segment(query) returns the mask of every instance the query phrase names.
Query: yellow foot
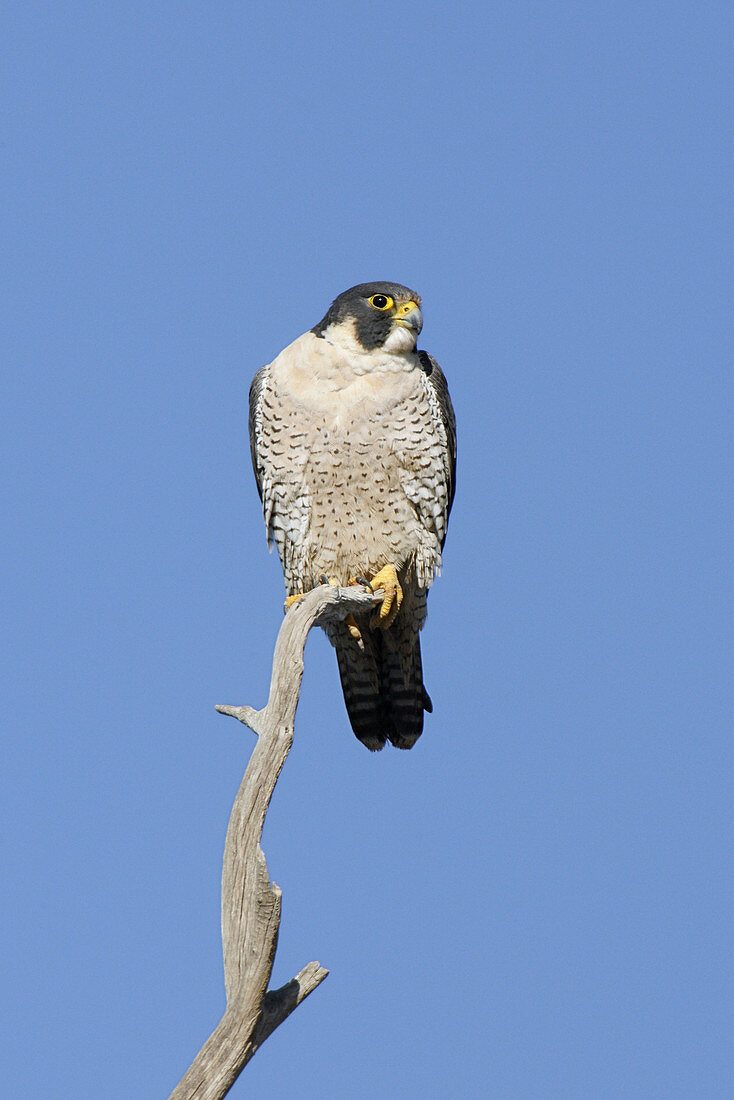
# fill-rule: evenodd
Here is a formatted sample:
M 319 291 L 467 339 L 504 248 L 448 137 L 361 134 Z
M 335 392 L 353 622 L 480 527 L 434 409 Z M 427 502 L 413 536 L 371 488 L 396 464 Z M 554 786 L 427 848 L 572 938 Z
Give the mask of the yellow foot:
M 390 563 L 385 566 L 371 579 L 370 584 L 373 590 L 383 589 L 385 593 L 383 601 L 378 612 L 373 618 L 370 625 L 387 629 L 393 622 L 403 600 L 403 592 L 399 582 L 395 565 Z
M 303 598 L 305 593 L 302 592 L 289 596 L 285 600 L 285 605 L 286 609 L 290 608 L 294 603 Z M 328 584 L 331 586 L 338 586 L 339 582 L 337 578 L 333 577 L 328 577 L 324 574 L 321 574 L 319 580 L 321 584 Z
M 362 634 L 352 614 L 351 614 L 346 617 L 344 621 L 353 639 L 363 648 Z

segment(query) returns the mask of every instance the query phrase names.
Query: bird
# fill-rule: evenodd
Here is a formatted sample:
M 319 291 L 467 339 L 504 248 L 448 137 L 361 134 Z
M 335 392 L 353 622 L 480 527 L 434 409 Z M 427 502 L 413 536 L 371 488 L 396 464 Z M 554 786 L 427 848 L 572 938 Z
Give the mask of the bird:
M 325 625 L 336 655 L 347 713 L 355 736 L 372 752 L 387 744 L 410 750 L 422 733 L 424 712 L 433 709 L 424 686 L 419 635 L 425 621 L 428 589 L 439 571 L 456 484 L 456 421 L 446 379 L 435 358 L 416 346 L 423 323 L 420 296 L 402 284 L 381 281 L 355 285 L 336 297 L 319 323 L 291 343 L 255 375 L 249 394 L 249 430 L 252 461 L 270 548 L 275 544 L 281 561 L 287 595 L 286 608 L 322 582 L 340 585 L 362 584 L 385 593 L 379 610 Z

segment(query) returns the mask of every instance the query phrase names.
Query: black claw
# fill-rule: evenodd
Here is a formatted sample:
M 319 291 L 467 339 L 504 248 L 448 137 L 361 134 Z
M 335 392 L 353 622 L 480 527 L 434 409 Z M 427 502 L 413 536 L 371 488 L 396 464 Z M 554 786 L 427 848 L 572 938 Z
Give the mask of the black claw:
M 357 583 L 366 587 L 370 589 L 371 592 L 374 593 L 374 590 L 370 581 L 361 576 L 357 576 L 355 579 Z
M 325 574 L 321 574 L 319 578 L 321 584 L 327 585 L 329 582 L 328 578 Z

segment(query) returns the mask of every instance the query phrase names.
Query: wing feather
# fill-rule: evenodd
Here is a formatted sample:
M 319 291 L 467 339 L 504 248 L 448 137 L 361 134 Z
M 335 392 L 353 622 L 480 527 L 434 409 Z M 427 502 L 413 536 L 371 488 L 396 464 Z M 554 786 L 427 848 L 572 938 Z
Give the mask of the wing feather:
M 425 351 L 419 351 L 418 355 L 428 390 L 431 409 L 442 431 L 445 441 L 444 464 L 447 492 L 447 500 L 441 545 L 443 546 L 455 492 L 457 448 L 456 421 L 446 379 L 437 361 Z
M 272 522 L 275 497 L 271 480 L 260 457 L 260 442 L 262 435 L 262 406 L 269 376 L 269 365 L 259 369 L 254 377 L 249 394 L 249 433 L 251 457 L 258 493 L 262 503 L 267 536 L 268 546 L 272 545 Z

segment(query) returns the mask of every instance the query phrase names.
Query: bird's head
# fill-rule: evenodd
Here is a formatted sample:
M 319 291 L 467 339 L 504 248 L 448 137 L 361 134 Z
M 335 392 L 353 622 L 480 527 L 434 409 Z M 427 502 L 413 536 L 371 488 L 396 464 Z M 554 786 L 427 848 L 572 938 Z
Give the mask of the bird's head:
M 414 350 L 417 338 L 422 328 L 421 299 L 415 292 L 402 285 L 388 282 L 374 282 L 355 286 L 339 295 L 334 301 L 321 322 L 311 330 L 314 334 L 337 344 L 356 344 L 367 352 L 380 348 L 395 352 L 406 352 Z

